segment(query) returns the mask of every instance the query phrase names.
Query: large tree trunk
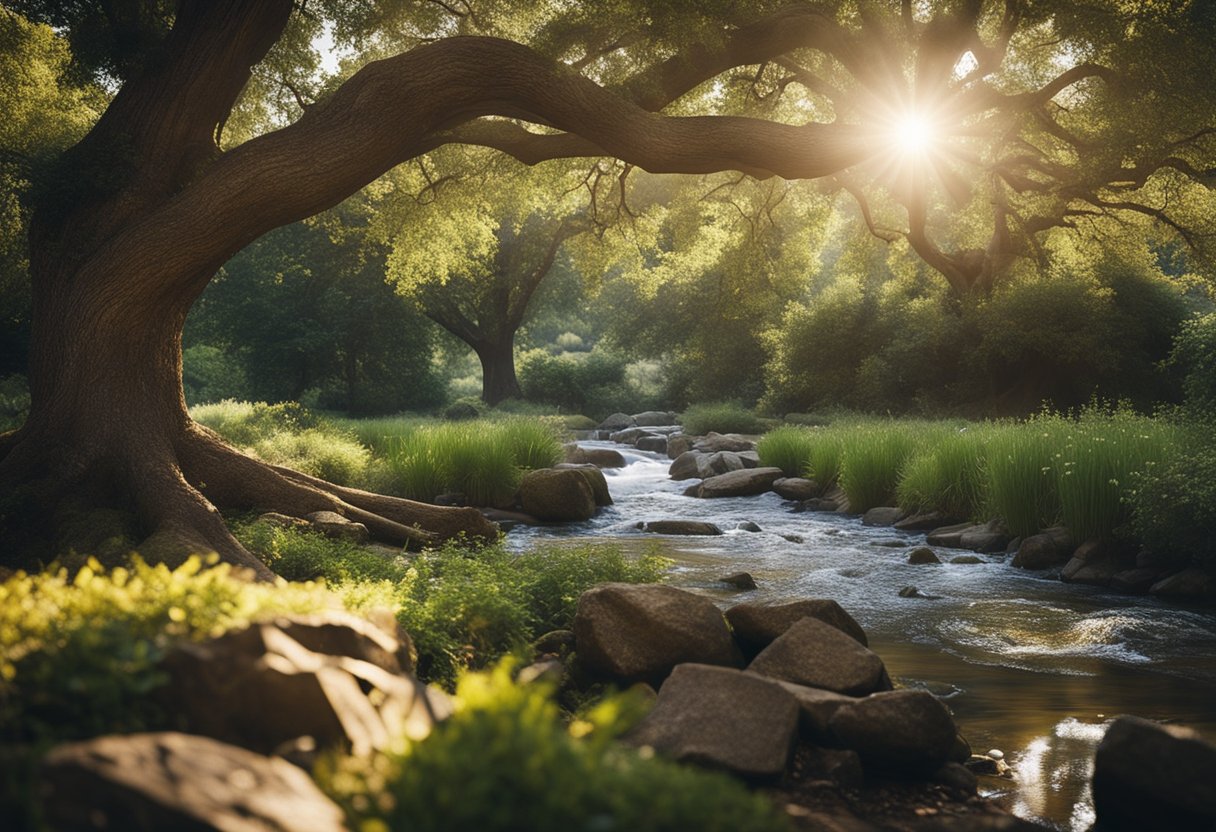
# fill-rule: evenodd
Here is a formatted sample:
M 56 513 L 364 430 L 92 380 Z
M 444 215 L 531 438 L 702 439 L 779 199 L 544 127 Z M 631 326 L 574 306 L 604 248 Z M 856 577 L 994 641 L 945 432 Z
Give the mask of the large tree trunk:
M 511 398 L 521 398 L 522 394 L 517 378 L 514 357 L 513 332 L 510 337 L 494 341 L 483 342 L 476 345 L 475 349 L 482 367 L 483 379 L 482 399 L 487 404 L 492 406 Z

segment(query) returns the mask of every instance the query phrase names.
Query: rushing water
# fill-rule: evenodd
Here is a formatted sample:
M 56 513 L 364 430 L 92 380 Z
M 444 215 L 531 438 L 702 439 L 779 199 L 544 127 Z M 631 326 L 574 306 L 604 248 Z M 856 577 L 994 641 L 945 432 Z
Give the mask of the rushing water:
M 608 539 L 633 549 L 658 543 L 677 564 L 673 583 L 729 602 L 817 597 L 836 599 L 859 621 L 898 684 L 928 688 L 946 699 L 976 753 L 1000 747 L 1017 774 L 1014 781 L 982 777 L 981 787 L 1020 815 L 1044 820 L 1066 830 L 1087 830 L 1094 817 L 1087 787 L 1094 749 L 1111 717 L 1132 714 L 1191 726 L 1216 736 L 1216 612 L 1118 595 L 1010 567 L 1003 556 L 981 556 L 983 564 L 907 565 L 907 549 L 924 543 L 923 535 L 863 526 L 857 517 L 818 513 L 795 513 L 774 493 L 748 498 L 701 500 L 681 495 L 689 483 L 667 480 L 668 459 L 606 443 L 582 442 L 583 447 L 614 447 L 630 462 L 624 469 L 604 470 L 615 504 L 582 524 L 518 528 L 507 535 L 511 545 L 522 547 L 553 538 Z M 708 520 L 727 532 L 721 537 L 670 537 L 640 533 L 637 522 L 663 519 Z M 718 578 L 741 569 L 754 575 L 759 589 L 743 592 L 725 589 Z M 932 598 L 901 598 L 898 590 L 910 584 Z M 760 533 L 735 529 L 743 520 L 758 524 Z M 964 552 L 939 551 L 944 560 Z

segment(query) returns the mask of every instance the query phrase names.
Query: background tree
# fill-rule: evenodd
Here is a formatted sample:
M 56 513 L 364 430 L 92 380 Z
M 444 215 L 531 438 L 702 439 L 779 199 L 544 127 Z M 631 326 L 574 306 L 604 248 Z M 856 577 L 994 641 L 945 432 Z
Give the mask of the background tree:
M 895 9 L 837 2 L 772 10 L 764 4 L 707 3 L 692 8 L 670 3 L 422 5 L 316 3 L 297 13 L 290 0 L 180 0 L 171 11 L 156 2 L 139 7 L 132 38 L 111 37 L 96 55 L 78 51 L 82 63 L 122 83 L 108 109 L 40 191 L 31 223 L 33 326 L 30 361 L 31 414 L 23 429 L 0 438 L 0 492 L 7 494 L 3 525 L 25 524 L 70 497 L 131 508 L 151 536 L 142 549 L 162 558 L 205 549 L 267 573 L 230 535 L 214 505 L 276 508 L 292 515 L 329 508 L 366 523 L 376 536 L 396 541 L 430 539 L 410 528 L 492 532 L 480 515 L 359 493 L 249 459 L 190 422 L 181 393 L 181 329 L 188 310 L 221 265 L 258 236 L 333 206 L 398 164 L 454 142 L 500 149 L 530 164 L 556 158 L 612 156 L 653 172 L 694 174 L 734 169 L 760 178 L 817 179 L 899 153 L 908 131 L 895 138 L 881 116 L 944 88 L 958 107 L 957 131 L 1000 137 L 1009 118 L 1021 124 L 1068 90 L 1107 85 L 1067 101 L 1097 127 L 1085 140 L 1102 141 L 1103 116 L 1150 93 L 1139 67 L 1123 43 L 1145 51 L 1189 47 L 1188 64 L 1210 68 L 1210 2 L 1166 4 L 1147 16 L 1137 5 L 1070 4 L 1010 1 L 995 7 L 973 0 L 919 10 L 908 0 Z M 221 145 L 225 125 L 258 65 L 305 66 L 292 34 L 330 18 L 335 36 L 374 54 L 382 43 L 419 43 L 401 54 L 367 64 L 313 104 L 300 95 L 301 117 L 242 143 Z M 1212 130 L 1207 99 L 1198 93 L 1181 135 L 1167 135 L 1102 181 L 1112 186 L 1155 170 L 1125 201 L 1133 202 L 1167 176 L 1202 183 Z M 778 66 L 810 92 L 795 124 L 733 113 L 717 93 L 717 78 L 744 66 L 763 79 Z M 63 5 L 29 0 L 16 8 L 34 19 L 52 20 L 79 40 L 111 4 L 104 0 Z M 940 269 L 960 289 L 985 282 L 1011 249 L 999 244 L 973 268 L 973 249 L 960 247 Z M 1059 190 L 1046 150 L 1014 172 L 1074 206 L 1088 195 Z M 846 70 L 855 80 L 848 99 L 823 94 L 808 59 Z M 928 233 L 928 199 L 905 187 L 910 242 Z M 1060 150 L 1072 171 L 1090 171 L 1090 152 Z M 1178 98 L 1147 108 L 1157 128 Z M 978 68 L 953 75 L 968 51 Z M 942 165 L 932 169 L 946 184 L 959 181 Z M 890 33 L 902 26 L 904 49 L 893 48 Z M 945 250 L 934 244 L 917 252 L 928 260 Z M 489 32 L 518 39 L 453 36 Z M 1019 63 L 1023 43 L 1037 59 Z M 992 240 L 1009 237 L 998 220 Z

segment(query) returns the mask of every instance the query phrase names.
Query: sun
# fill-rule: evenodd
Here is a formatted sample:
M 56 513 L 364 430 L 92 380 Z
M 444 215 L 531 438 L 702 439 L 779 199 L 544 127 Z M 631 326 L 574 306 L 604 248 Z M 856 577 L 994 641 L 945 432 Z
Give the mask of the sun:
M 893 126 L 891 138 L 894 147 L 900 154 L 908 156 L 920 156 L 926 154 L 937 141 L 937 131 L 931 120 L 919 113 L 906 113 L 896 120 Z

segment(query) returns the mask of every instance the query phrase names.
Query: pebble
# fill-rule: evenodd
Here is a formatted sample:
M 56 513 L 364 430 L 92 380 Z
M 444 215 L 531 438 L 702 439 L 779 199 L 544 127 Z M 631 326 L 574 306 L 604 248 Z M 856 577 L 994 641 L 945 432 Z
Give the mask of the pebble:
M 987 756 L 992 759 L 997 760 L 1003 760 L 1005 755 L 1001 750 L 997 749 L 992 749 L 987 752 Z

